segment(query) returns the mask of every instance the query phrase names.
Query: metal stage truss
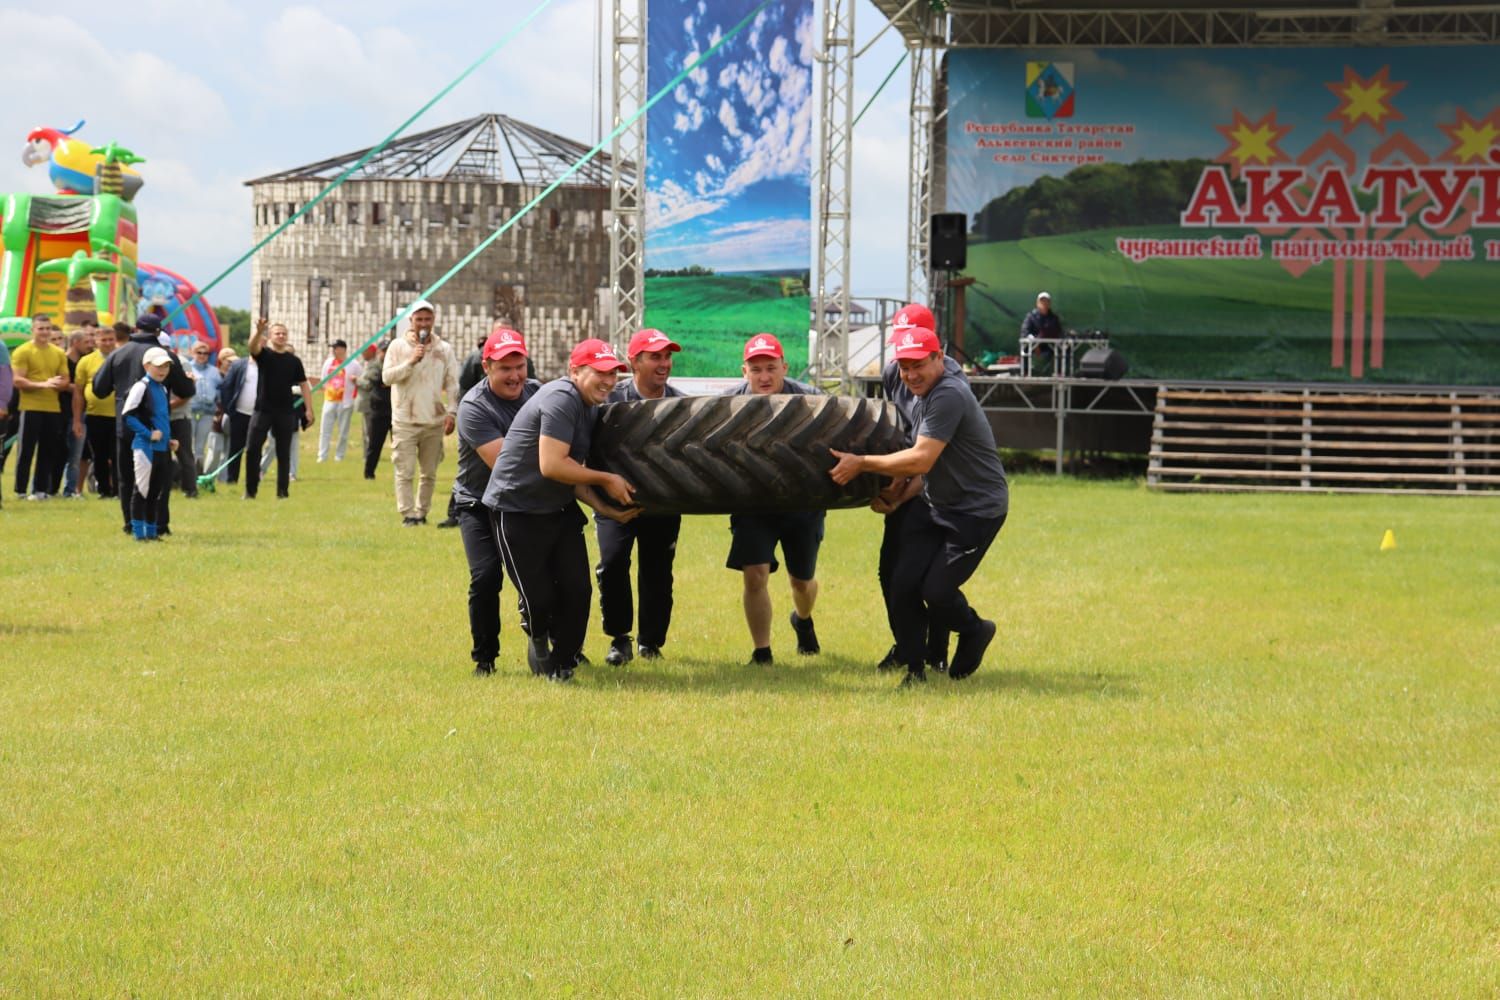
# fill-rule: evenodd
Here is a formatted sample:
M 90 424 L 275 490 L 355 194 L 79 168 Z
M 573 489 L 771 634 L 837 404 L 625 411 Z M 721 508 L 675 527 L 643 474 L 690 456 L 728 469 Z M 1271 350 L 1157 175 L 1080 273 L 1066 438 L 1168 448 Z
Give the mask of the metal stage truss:
M 608 330 L 613 341 L 623 343 L 644 324 L 644 198 L 647 131 L 646 115 L 639 116 L 611 142 L 611 163 L 629 162 L 640 166 L 634 171 L 613 170 L 610 179 L 610 313 Z M 647 101 L 647 71 L 646 0 L 614 0 L 612 40 L 612 130 L 635 114 Z

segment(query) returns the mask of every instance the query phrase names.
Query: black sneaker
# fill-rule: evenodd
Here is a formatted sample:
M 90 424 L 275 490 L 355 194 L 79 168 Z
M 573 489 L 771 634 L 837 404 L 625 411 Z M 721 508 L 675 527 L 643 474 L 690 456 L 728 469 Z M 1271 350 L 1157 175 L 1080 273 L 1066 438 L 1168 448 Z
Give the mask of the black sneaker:
M 926 666 L 930 669 L 938 673 L 947 674 L 949 670 L 949 664 L 945 658 L 940 660 L 928 660 Z
M 909 670 L 901 682 L 899 688 L 910 688 L 926 684 L 927 678 L 924 670 L 920 669 Z
M 402 523 L 403 527 L 412 527 L 419 526 L 420 522 L 417 518 L 409 517 L 404 517 Z
M 883 672 L 895 671 L 902 666 L 897 657 L 897 647 L 893 644 L 885 656 L 877 665 L 876 670 Z
M 534 636 L 529 638 L 527 656 L 528 665 L 533 675 L 542 675 L 550 673 L 551 669 L 549 644 L 546 636 Z
M 651 661 L 661 659 L 662 653 L 659 647 L 642 643 L 637 646 L 637 655 L 643 660 Z
M 442 529 L 447 529 L 459 527 L 459 521 L 455 518 L 450 516 L 436 525 L 437 528 Z
M 605 658 L 605 664 L 616 667 L 624 666 L 633 658 L 632 637 L 627 635 L 617 636 L 612 640 L 610 649 Z
M 961 680 L 973 674 L 980 667 L 985 651 L 995 637 L 997 628 L 994 622 L 980 618 L 959 634 L 958 646 L 949 666 L 948 675 L 952 680 Z
M 424 526 L 427 524 L 427 520 L 426 516 L 422 516 L 413 520 L 418 524 Z
M 758 648 L 753 651 L 749 665 L 754 666 L 758 666 L 772 665 L 774 661 L 770 647 L 762 649 Z
M 488 676 L 494 674 L 495 668 L 493 661 L 480 661 L 475 664 L 474 669 L 474 675 L 477 677 Z
M 816 634 L 812 618 L 800 619 L 794 610 L 789 618 L 797 639 L 797 653 L 804 655 L 813 655 L 820 653 L 820 646 Z
M 554 683 L 568 683 L 574 680 L 575 673 L 574 668 L 570 667 L 563 667 L 550 671 L 546 675 L 547 680 Z

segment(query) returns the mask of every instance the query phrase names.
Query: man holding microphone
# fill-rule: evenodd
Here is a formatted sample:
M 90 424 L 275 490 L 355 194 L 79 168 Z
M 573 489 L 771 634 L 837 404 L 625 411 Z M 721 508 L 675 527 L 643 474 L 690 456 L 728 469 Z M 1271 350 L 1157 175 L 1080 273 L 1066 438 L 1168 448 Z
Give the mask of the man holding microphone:
M 406 528 L 425 524 L 435 486 L 437 468 L 443 456 L 443 438 L 454 431 L 459 398 L 458 381 L 459 363 L 450 345 L 433 331 L 436 309 L 427 300 L 418 300 L 410 309 L 408 330 L 388 347 L 382 369 L 383 383 L 391 388 L 392 451 L 397 506 Z M 420 466 L 420 482 L 414 495 L 413 484 Z

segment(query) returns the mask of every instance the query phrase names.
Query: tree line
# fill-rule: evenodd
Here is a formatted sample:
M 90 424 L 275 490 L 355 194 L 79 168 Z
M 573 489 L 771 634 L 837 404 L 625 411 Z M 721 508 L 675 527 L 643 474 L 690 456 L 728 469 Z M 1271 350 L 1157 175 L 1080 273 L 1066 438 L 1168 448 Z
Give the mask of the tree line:
M 1184 206 L 1188 204 L 1208 159 L 1142 161 L 1126 164 L 1114 163 L 1080 166 L 1062 177 L 1042 177 L 1026 187 L 1017 187 L 990 201 L 972 219 L 971 238 L 976 242 L 1012 240 L 1126 226 L 1175 225 Z M 1242 182 L 1235 181 L 1236 194 L 1242 193 Z

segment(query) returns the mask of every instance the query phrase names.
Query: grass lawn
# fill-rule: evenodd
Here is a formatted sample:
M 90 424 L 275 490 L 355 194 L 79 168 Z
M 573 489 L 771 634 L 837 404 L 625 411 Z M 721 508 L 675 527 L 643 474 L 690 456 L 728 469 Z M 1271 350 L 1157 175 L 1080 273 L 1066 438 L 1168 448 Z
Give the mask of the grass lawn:
M 112 504 L 4 501 L 0 533 L 0 996 L 268 995 L 1495 996 L 1500 986 L 1500 517 L 1495 499 L 1153 495 L 1136 484 L 1017 479 L 1010 521 L 969 592 L 976 605 L 1002 620 L 1002 637 L 975 678 L 902 695 L 871 668 L 889 642 L 874 580 L 878 519 L 866 510 L 832 514 L 819 575 L 822 657 L 799 661 L 779 620 L 775 669 L 751 669 L 724 518 L 690 518 L 679 550 L 677 619 L 664 663 L 585 668 L 575 686 L 552 686 L 527 676 L 509 589 L 500 674 L 478 681 L 468 672 L 463 559 L 454 533 L 399 528 L 388 475 L 366 484 L 354 462 L 318 466 L 307 453 L 291 501 L 240 502 L 237 489 L 176 506 L 175 537 L 156 547 L 127 541 Z M 781 575 L 773 581 L 778 617 L 790 606 Z M 1377 551 L 1388 527 L 1400 548 Z
M 646 278 L 646 325 L 663 330 L 686 346 L 673 367 L 678 377 L 739 377 L 745 343 L 752 334 L 765 331 L 780 338 L 794 377 L 808 366 L 809 296 L 782 297 L 779 277 L 774 274 L 727 274 L 708 276 L 662 276 Z

